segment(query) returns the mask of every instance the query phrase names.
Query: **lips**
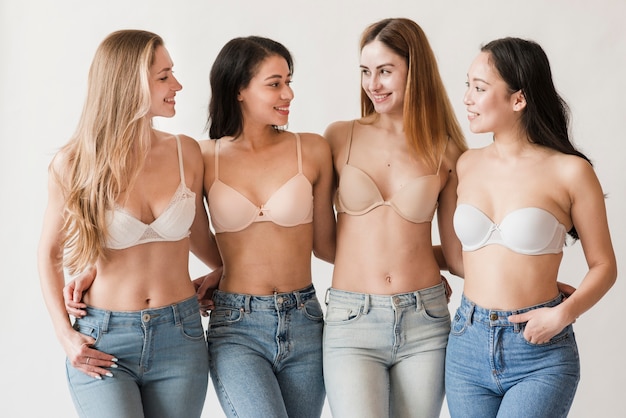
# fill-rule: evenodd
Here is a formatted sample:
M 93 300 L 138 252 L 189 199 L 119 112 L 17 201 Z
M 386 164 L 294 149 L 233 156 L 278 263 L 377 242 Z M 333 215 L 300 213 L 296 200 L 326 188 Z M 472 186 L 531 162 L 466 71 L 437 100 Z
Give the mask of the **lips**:
M 283 106 L 279 107 L 275 107 L 275 110 L 282 115 L 286 115 L 285 116 L 289 115 L 289 106 Z

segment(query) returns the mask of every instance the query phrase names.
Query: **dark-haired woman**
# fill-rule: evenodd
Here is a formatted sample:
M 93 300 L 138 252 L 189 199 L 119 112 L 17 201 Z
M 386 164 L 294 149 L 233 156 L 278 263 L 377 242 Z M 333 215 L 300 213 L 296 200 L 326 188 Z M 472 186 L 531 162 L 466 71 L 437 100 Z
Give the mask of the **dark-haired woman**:
M 570 409 L 580 376 L 578 352 L 571 323 L 600 300 L 616 280 L 616 262 L 608 227 L 603 192 L 589 160 L 573 146 L 568 136 L 568 110 L 553 84 L 549 62 L 542 48 L 534 42 L 515 38 L 504 38 L 487 43 L 470 66 L 464 100 L 472 133 L 494 132 L 494 142 L 485 148 L 467 151 L 458 161 L 458 204 L 454 219 L 455 230 L 462 244 L 465 276 L 463 297 L 453 321 L 446 356 L 446 394 L 451 417 L 565 417 Z M 578 289 L 565 300 L 557 287 L 557 277 L 567 233 L 581 241 L 588 269 Z
M 294 64 L 289 51 L 279 43 L 262 37 L 247 37 L 230 40 L 218 54 L 210 74 L 211 92 L 208 127 L 211 140 L 201 143 L 205 167 L 204 187 L 207 192 L 210 216 L 223 262 L 223 273 L 213 297 L 214 308 L 210 315 L 208 335 L 211 377 L 224 412 L 230 417 L 314 418 L 320 416 L 325 398 L 322 369 L 323 314 L 312 283 L 311 254 L 329 262 L 334 260 L 335 219 L 332 207 L 332 164 L 330 148 L 321 135 L 289 132 L 279 128 L 287 124 L 293 92 L 290 86 Z

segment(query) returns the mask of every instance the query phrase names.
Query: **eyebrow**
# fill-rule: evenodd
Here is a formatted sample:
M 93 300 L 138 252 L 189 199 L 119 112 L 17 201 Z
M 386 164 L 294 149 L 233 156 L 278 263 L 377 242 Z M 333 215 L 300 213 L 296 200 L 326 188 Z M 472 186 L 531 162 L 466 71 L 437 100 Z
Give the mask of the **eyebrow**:
M 480 82 L 484 83 L 488 85 L 492 85 L 490 83 L 483 79 L 478 77 L 475 77 L 471 79 L 472 81 L 477 82 L 477 81 Z M 469 76 L 468 74 L 468 78 L 469 80 Z
M 282 75 L 278 74 L 273 74 L 275 75 L 271 75 L 265 78 L 264 81 L 272 80 L 273 79 L 282 79 L 283 77 Z M 291 73 L 290 73 L 284 78 L 288 78 L 291 77 Z
M 167 72 L 172 70 L 172 67 L 166 67 L 162 69 L 159 71 L 155 73 L 157 74 L 161 74 L 159 73 Z
M 395 67 L 395 64 L 391 63 L 386 63 L 379 65 L 374 68 L 378 69 L 389 66 L 394 67 Z M 360 65 L 360 68 L 370 68 L 364 65 Z

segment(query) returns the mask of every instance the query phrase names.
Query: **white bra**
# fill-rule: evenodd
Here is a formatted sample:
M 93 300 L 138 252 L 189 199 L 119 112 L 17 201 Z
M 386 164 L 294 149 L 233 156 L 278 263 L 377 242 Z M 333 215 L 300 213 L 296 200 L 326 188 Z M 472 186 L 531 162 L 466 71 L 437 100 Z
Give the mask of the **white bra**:
M 459 204 L 456 209 L 453 222 L 455 231 L 462 245 L 464 251 L 475 251 L 485 246 L 494 244 L 501 245 L 517 253 L 528 255 L 556 254 L 561 253 L 565 243 L 566 229 L 551 213 L 543 209 L 535 207 L 529 207 L 517 209 L 509 213 L 497 225 L 479 209 L 469 204 Z

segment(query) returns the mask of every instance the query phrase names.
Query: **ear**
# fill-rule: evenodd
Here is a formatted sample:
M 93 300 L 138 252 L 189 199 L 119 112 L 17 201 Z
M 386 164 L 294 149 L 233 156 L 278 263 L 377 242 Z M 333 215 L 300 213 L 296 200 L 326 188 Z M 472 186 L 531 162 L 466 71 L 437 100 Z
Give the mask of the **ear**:
M 237 96 L 237 100 L 241 102 L 242 100 L 243 102 L 243 96 L 242 98 L 241 92 L 238 92 Z
M 513 103 L 513 110 L 518 112 L 523 110 L 526 106 L 526 101 L 525 96 L 522 90 L 518 90 L 517 92 L 513 93 L 512 97 Z

